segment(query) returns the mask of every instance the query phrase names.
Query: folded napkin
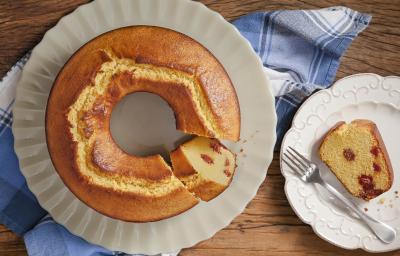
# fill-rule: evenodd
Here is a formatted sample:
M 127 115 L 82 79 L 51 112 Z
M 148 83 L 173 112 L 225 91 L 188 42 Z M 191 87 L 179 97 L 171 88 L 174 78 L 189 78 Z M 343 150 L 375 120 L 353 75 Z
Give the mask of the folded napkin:
M 371 16 L 343 7 L 333 7 L 319 10 L 295 11 L 278 11 L 249 14 L 240 18 L 233 22 L 245 38 L 249 40 L 255 51 L 261 58 L 276 97 L 276 110 L 278 117 L 277 133 L 278 137 L 278 146 L 283 135 L 290 125 L 293 116 L 297 108 L 305 98 L 318 89 L 328 88 L 333 81 L 340 62 L 340 58 L 351 42 L 360 32 L 368 26 Z M 23 235 L 30 256 L 61 255 L 71 256 L 108 255 L 126 255 L 119 252 L 112 252 L 102 247 L 91 244 L 82 239 L 71 234 L 62 226 L 54 222 L 40 206 L 33 195 L 27 187 L 26 182 L 19 169 L 17 158 L 13 149 L 13 135 L 11 130 L 12 116 L 12 106 L 14 101 L 16 84 L 20 76 L 24 64 L 29 56 L 27 55 L 10 70 L 0 83 L 0 222 L 18 234 Z

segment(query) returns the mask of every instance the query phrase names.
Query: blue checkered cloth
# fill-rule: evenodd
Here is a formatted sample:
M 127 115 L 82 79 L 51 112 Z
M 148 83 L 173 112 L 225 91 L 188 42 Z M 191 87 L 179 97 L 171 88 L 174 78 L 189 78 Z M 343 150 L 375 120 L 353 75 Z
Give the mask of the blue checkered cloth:
M 272 85 L 276 101 L 275 105 L 278 118 L 277 131 L 277 145 L 279 146 L 284 134 L 290 126 L 294 114 L 301 103 L 316 90 L 328 88 L 333 82 L 340 63 L 340 58 L 356 36 L 369 25 L 371 16 L 343 7 L 334 7 L 318 10 L 296 11 L 277 11 L 251 14 L 240 18 L 233 23 L 239 30 L 251 43 L 254 49 L 262 60 L 266 72 L 272 81 Z
M 255 51 L 261 58 L 265 68 L 265 73 L 270 77 L 273 92 L 276 97 L 276 110 L 278 117 L 277 135 L 279 144 L 283 135 L 290 125 L 293 116 L 298 106 L 311 94 L 316 90 L 329 87 L 333 82 L 340 62 L 340 58 L 357 34 L 367 27 L 372 17 L 344 7 L 333 7 L 319 10 L 295 11 L 278 11 L 249 14 L 238 19 L 233 23 L 245 37 L 249 40 Z M 11 69 L 7 75 L 0 83 L 0 222 L 18 234 L 23 235 L 25 240 L 29 255 L 41 256 L 48 255 L 84 256 L 95 255 L 120 255 L 124 253 L 109 251 L 99 246 L 91 244 L 73 235 L 60 225 L 54 222 L 38 204 L 33 194 L 29 191 L 24 178 L 20 172 L 17 158 L 13 149 L 13 135 L 11 131 L 12 115 L 12 107 L 15 95 L 15 88 L 24 64 L 29 56 L 27 55 Z

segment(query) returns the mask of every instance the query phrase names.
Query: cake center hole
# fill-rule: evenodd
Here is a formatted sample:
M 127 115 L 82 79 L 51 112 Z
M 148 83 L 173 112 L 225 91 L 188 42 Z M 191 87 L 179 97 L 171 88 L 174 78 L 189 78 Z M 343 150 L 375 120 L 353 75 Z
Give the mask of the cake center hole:
M 111 121 L 110 126 L 111 134 L 118 146 L 127 153 L 138 156 L 145 156 L 157 154 L 163 155 L 164 159 L 169 160 L 169 152 L 176 148 L 182 141 L 187 139 L 185 134 L 176 129 L 174 113 L 165 100 L 155 94 L 142 92 L 137 92 L 126 96 L 114 107 L 111 116 Z

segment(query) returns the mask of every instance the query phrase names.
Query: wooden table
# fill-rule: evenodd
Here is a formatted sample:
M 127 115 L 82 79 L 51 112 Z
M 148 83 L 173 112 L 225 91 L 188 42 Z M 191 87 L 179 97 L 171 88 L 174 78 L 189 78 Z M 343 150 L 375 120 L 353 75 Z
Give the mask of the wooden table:
M 239 216 L 226 228 L 217 233 L 213 238 L 198 244 L 192 248 L 183 250 L 181 255 L 322 255 L 355 255 L 366 254 L 362 250 L 348 251 L 336 247 L 317 237 L 309 226 L 302 223 L 297 217 L 291 208 L 284 194 L 284 180 L 279 169 L 279 158 L 277 152 L 268 172 L 268 177 L 259 190 L 258 194 L 243 213 Z M 341 1 L 329 0 L 324 1 L 302 0 L 250 0 L 246 1 L 238 0 L 204 0 L 203 2 L 210 8 L 220 13 L 229 21 L 249 12 L 282 9 L 306 9 L 342 5 L 373 15 L 372 23 L 353 43 L 345 55 L 337 75 L 338 79 L 351 74 L 363 72 L 370 72 L 382 75 L 400 75 L 400 0 L 345 0 Z M 0 78 L 27 51 L 36 45 L 48 29 L 54 26 L 59 19 L 72 11 L 81 4 L 87 2 L 83 0 L 24 0 L 18 1 L 0 0 Z M 27 255 L 22 239 L 4 227 L 0 225 L 0 255 Z M 400 255 L 400 251 L 384 254 L 387 255 Z

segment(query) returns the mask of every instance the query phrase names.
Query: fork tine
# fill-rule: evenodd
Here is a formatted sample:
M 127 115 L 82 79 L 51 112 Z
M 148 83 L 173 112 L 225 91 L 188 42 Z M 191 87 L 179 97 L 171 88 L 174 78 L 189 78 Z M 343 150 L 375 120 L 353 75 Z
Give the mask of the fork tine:
M 305 168 L 308 168 L 309 166 L 297 156 L 291 151 L 289 150 L 285 151 L 294 159 L 299 163 L 296 164 L 299 164 Z
M 287 147 L 290 149 L 304 161 L 309 165 L 312 163 L 300 153 L 292 147 L 291 146 Z
M 287 161 L 286 162 L 285 158 L 282 158 L 282 161 L 286 163 L 286 165 L 288 165 L 290 169 L 291 169 L 296 172 L 301 176 L 304 175 L 298 168 L 291 164 Z
M 292 164 L 293 166 L 297 167 L 298 171 L 299 169 L 304 175 L 304 171 L 299 164 L 295 161 L 285 152 L 284 155 Z
M 291 168 L 294 169 L 298 170 L 297 172 L 301 175 L 303 175 L 305 173 L 303 169 L 302 171 L 302 168 L 298 166 L 298 165 L 285 151 L 284 155 L 289 161 L 290 159 L 291 164 Z M 287 161 L 286 162 L 287 164 Z

